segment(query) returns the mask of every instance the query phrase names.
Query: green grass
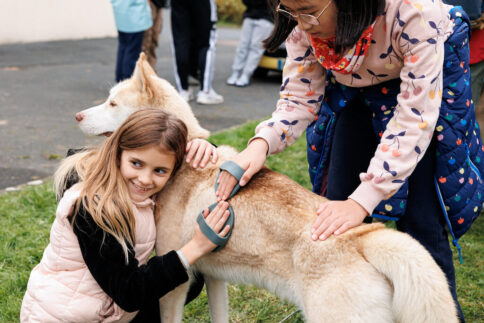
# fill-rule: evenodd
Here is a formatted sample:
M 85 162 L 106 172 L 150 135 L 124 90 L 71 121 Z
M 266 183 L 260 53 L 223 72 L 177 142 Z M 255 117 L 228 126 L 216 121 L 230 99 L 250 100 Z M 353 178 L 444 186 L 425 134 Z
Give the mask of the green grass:
M 48 243 L 50 226 L 55 216 L 56 203 L 50 182 L 40 186 L 24 188 L 20 191 L 0 195 L 0 322 L 17 322 L 22 299 L 31 269 L 40 261 L 44 248 Z M 484 322 L 484 265 L 483 261 L 484 241 L 484 221 L 482 217 L 476 221 L 471 229 L 460 241 L 463 250 L 464 264 L 459 264 L 456 252 L 455 259 L 457 286 L 461 305 L 468 322 Z M 278 299 L 277 297 L 265 291 L 252 286 L 229 285 L 230 303 L 230 322 L 279 322 L 297 310 L 294 306 Z M 269 157 L 267 165 L 272 168 L 287 175 L 306 187 L 310 187 L 307 171 L 305 148 L 305 142 L 302 137 L 297 143 L 278 155 Z M 214 135 L 210 138 L 218 145 L 227 144 L 240 150 L 244 148 L 248 140 L 252 136 L 256 121 Z M 185 307 L 185 322 L 210 322 L 205 290 L 201 296 Z M 284 322 L 304 322 L 300 313 L 295 313 Z

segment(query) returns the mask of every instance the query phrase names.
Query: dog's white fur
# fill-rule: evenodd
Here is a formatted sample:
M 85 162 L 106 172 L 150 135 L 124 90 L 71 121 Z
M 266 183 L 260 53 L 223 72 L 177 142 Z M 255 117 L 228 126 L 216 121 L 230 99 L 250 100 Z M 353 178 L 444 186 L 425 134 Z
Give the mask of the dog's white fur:
M 202 258 L 192 267 L 205 276 L 212 322 L 228 322 L 228 298 L 224 281 L 260 286 L 299 306 L 308 322 L 457 322 L 456 310 L 444 275 L 427 251 L 409 235 L 385 228 L 382 224 L 362 225 L 338 237 L 332 237 L 323 242 L 315 242 L 310 239 L 309 229 L 315 218 L 317 206 L 325 199 L 314 194 L 282 175 L 264 168 L 230 201 L 235 213 L 235 223 L 232 235 L 225 248 Z M 180 98 L 172 86 L 155 75 L 142 54 L 132 78 L 115 86 L 104 104 L 82 111 L 78 119 L 81 129 L 88 134 L 100 134 L 114 131 L 130 113 L 137 109 L 156 107 L 176 115 L 186 123 L 190 138 L 207 138 L 208 132 L 200 127 L 188 104 Z M 216 201 L 213 188 L 220 164 L 237 153 L 229 147 L 218 147 L 218 165 L 211 164 L 204 169 L 193 169 L 186 163 L 160 194 L 157 227 L 157 255 L 178 249 L 192 238 L 197 214 L 204 208 Z M 160 300 L 163 322 L 181 322 L 184 304 L 189 284 L 185 283 Z
M 178 116 L 187 126 L 189 130 L 189 140 L 196 138 L 207 138 L 210 134 L 207 130 L 203 129 L 199 124 L 192 111 L 188 103 L 182 98 L 171 84 L 165 80 L 158 77 L 148 64 L 143 53 L 137 64 L 132 78 L 121 82 L 114 86 L 110 91 L 109 96 L 105 102 L 99 105 L 81 111 L 76 114 L 76 118 L 81 131 L 89 135 L 99 135 L 111 133 L 120 126 L 129 115 L 138 109 L 149 108 L 159 108 L 167 112 Z

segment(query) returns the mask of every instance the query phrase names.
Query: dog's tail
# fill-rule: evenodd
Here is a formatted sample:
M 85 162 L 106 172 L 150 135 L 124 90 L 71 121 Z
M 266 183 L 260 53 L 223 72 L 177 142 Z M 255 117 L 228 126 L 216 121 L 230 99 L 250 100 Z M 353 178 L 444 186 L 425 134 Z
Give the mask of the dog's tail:
M 446 277 L 440 268 L 435 262 L 427 250 L 409 235 L 389 229 L 383 229 L 374 231 L 362 236 L 362 253 L 367 260 L 393 284 L 394 289 L 393 302 L 392 306 L 395 320 L 404 323 L 409 322 L 413 323 L 420 322 L 458 322 L 456 307 L 450 292 Z

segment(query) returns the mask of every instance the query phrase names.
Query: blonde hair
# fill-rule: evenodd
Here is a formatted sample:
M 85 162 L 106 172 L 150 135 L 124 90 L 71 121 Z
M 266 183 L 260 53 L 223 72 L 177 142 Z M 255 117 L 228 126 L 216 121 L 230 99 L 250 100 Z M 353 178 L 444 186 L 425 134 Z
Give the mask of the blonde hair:
M 59 168 L 55 176 L 56 194 L 60 195 L 59 191 L 65 187 L 66 179 L 76 173 L 79 179 L 83 184 L 80 196 L 75 206 L 71 222 L 74 223 L 77 212 L 81 206 L 91 215 L 94 221 L 104 232 L 112 235 L 120 244 L 124 250 L 126 261 L 128 261 L 128 244 L 134 247 L 135 237 L 135 221 L 132 210 L 132 202 L 129 195 L 128 189 L 120 172 L 119 165 L 122 150 L 131 150 L 149 146 L 159 146 L 175 154 L 175 164 L 171 176 L 173 176 L 182 164 L 187 142 L 187 128 L 181 120 L 158 109 L 144 109 L 131 114 L 126 120 L 99 148 L 76 154 L 68 158 Z

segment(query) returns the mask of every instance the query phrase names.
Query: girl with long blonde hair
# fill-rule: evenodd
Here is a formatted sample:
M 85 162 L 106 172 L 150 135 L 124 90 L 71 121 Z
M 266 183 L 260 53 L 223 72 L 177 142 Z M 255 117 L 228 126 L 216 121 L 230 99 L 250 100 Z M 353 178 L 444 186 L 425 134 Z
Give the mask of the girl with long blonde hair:
M 22 305 L 21 322 L 42 321 L 93 322 L 98 321 L 159 321 L 159 316 L 144 312 L 151 311 L 161 296 L 188 280 L 187 269 L 201 257 L 217 247 L 197 228 L 192 239 L 178 251 L 171 251 L 165 255 L 149 258 L 153 251 L 156 236 L 154 211 L 156 196 L 181 166 L 186 150 L 188 158 L 203 164 L 206 156 L 216 156 L 213 147 L 199 141 L 190 143 L 187 148 L 187 129 L 183 122 L 174 117 L 159 110 L 152 109 L 135 112 L 98 148 L 78 153 L 66 159 L 56 173 L 55 186 L 60 199 L 50 237 L 50 241 L 39 264 L 32 271 Z M 227 203 L 220 203 L 212 212 L 204 211 L 207 223 L 221 236 L 225 236 L 230 228 L 224 225 L 228 217 Z M 77 183 L 64 192 L 66 178 L 75 174 Z

